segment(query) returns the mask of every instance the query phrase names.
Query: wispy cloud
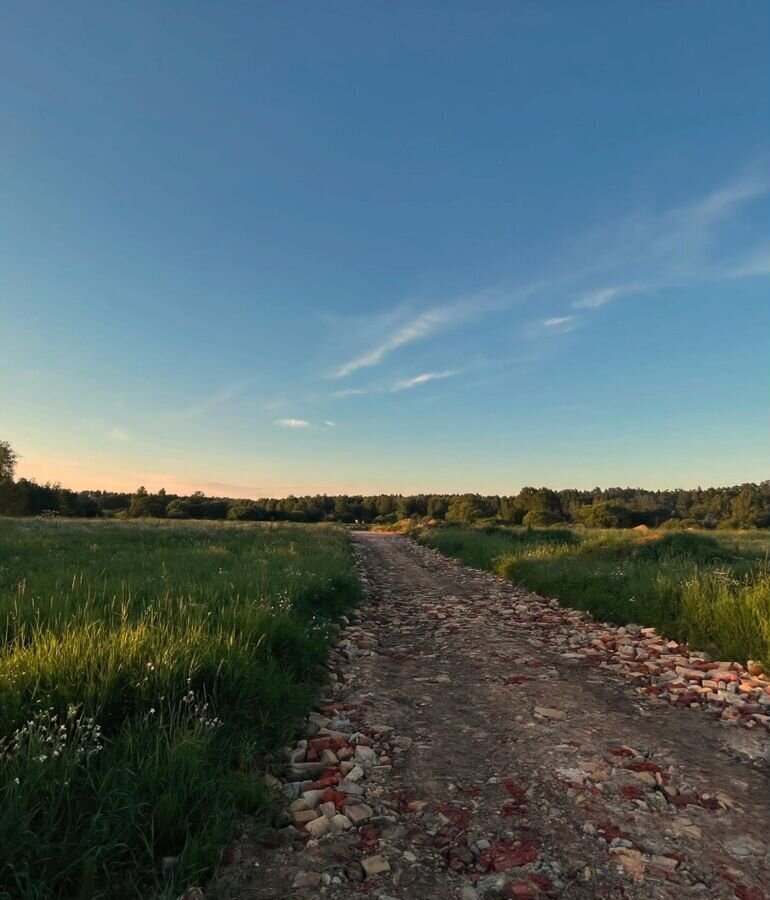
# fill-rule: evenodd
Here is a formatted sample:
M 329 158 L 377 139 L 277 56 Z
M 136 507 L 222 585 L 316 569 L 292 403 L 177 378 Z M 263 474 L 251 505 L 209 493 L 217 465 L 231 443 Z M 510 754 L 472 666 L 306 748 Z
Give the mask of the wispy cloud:
M 763 172 L 732 181 L 714 190 L 702 198 L 675 208 L 650 224 L 655 234 L 651 249 L 660 255 L 664 264 L 663 277 L 673 282 L 678 278 L 717 280 L 727 277 L 735 262 L 735 238 L 732 234 L 732 228 L 736 220 L 749 205 L 767 196 L 770 191 L 770 178 Z M 744 238 L 741 233 L 739 254 L 745 254 Z
M 537 281 L 507 289 L 489 289 L 457 297 L 443 304 L 435 306 L 417 315 L 394 329 L 368 351 L 355 357 L 337 368 L 329 377 L 336 379 L 346 377 L 361 369 L 375 366 L 384 361 L 393 352 L 407 345 L 424 340 L 442 331 L 452 328 L 486 314 L 502 311 L 538 292 L 546 285 L 546 281 Z
M 398 350 L 435 337 L 465 322 L 493 313 L 511 310 L 516 303 L 547 293 L 549 302 L 562 299 L 566 312 L 546 318 L 535 315 L 518 332 L 526 341 L 548 341 L 548 337 L 570 333 L 588 324 L 590 313 L 622 298 L 639 298 L 658 290 L 680 288 L 693 284 L 770 276 L 770 247 L 766 242 L 758 243 L 750 206 L 770 196 L 770 178 L 759 168 L 689 201 L 656 209 L 637 210 L 624 217 L 585 231 L 575 240 L 553 250 L 550 257 L 560 259 L 558 267 L 549 266 L 548 274 L 541 278 L 533 277 L 510 289 L 492 288 L 457 297 L 405 319 L 403 311 L 391 310 L 363 323 L 365 333 L 385 335 L 365 350 L 337 367 L 329 377 L 336 380 L 380 364 Z M 427 373 L 380 387 L 342 389 L 332 395 L 337 398 L 407 390 L 434 379 L 449 376 L 442 372 Z
M 344 398 L 346 397 L 362 395 L 367 393 L 366 389 L 358 388 L 348 388 L 350 389 L 345 389 L 334 392 L 332 396 L 336 398 Z
M 735 279 L 761 277 L 770 275 L 770 245 L 767 245 L 758 247 L 744 258 L 736 263 L 733 269 L 727 273 L 729 277 Z
M 112 427 L 107 433 L 107 437 L 113 440 L 120 441 L 128 441 L 132 440 L 132 435 L 124 429 L 117 427 Z
M 392 352 L 403 346 L 425 338 L 451 322 L 458 317 L 457 310 L 451 306 L 435 308 L 421 314 L 414 319 L 398 329 L 383 341 L 367 352 L 343 364 L 330 377 L 337 378 L 345 377 L 360 369 L 376 365 Z
M 320 423 L 315 423 L 306 419 L 292 418 L 283 418 L 273 421 L 274 426 L 282 428 L 302 430 L 303 429 L 312 429 L 319 430 L 337 428 L 337 422 L 330 420 L 325 420 Z
M 711 192 L 703 198 L 674 210 L 672 215 L 682 218 L 688 230 L 702 231 L 744 205 L 768 193 L 770 189 L 770 178 L 764 173 L 748 175 L 733 181 Z
M 574 315 L 564 315 L 529 321 L 522 326 L 518 336 L 529 342 L 542 343 L 547 345 L 547 342 L 553 340 L 559 336 L 571 333 L 579 329 L 584 323 L 583 319 Z
M 294 418 L 282 418 L 274 421 L 274 425 L 283 428 L 297 429 L 310 427 L 311 423 L 307 420 Z
M 173 414 L 178 418 L 187 419 L 194 418 L 205 414 L 225 404 L 246 389 L 251 382 L 240 382 L 240 383 L 228 385 L 209 395 L 201 396 L 191 405 L 175 410 Z
M 573 308 L 578 309 L 594 309 L 603 306 L 621 296 L 639 292 L 644 289 L 644 285 L 634 283 L 626 285 L 617 285 L 591 290 L 587 292 L 572 304 Z
M 390 390 L 393 392 L 408 390 L 420 385 L 436 380 L 444 379 L 459 374 L 456 370 L 448 370 L 440 372 L 434 372 L 424 373 L 411 378 L 398 381 L 391 386 Z
M 698 199 L 655 213 L 636 213 L 611 226 L 598 229 L 582 247 L 582 255 L 592 257 L 593 263 L 579 276 L 579 280 L 595 282 L 580 291 L 571 304 L 574 309 L 596 309 L 623 297 L 646 294 L 659 289 L 770 274 L 770 247 L 766 244 L 745 248 L 745 233 L 738 227 L 748 205 L 767 198 L 770 193 L 770 180 L 762 173 L 744 177 L 725 184 Z

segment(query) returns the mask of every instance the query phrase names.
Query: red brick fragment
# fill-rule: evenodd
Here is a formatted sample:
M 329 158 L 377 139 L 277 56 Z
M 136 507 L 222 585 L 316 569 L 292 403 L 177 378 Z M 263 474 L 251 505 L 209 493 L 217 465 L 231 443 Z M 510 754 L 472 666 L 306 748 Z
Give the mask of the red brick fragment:
M 740 900 L 768 900 L 768 895 L 764 893 L 761 889 L 740 884 L 736 884 L 734 888 L 735 896 Z
M 511 779 L 509 778 L 503 780 L 503 785 L 511 798 L 520 805 L 526 804 L 527 799 L 525 791 Z
M 521 806 L 515 803 L 509 801 L 504 803 L 500 810 L 500 814 L 505 817 L 511 817 L 525 813 Z
M 343 808 L 347 795 L 343 793 L 330 788 L 324 791 L 321 800 L 322 803 L 331 802 L 333 803 L 338 811 Z
M 630 771 L 639 772 L 650 772 L 654 773 L 661 772 L 661 768 L 657 764 L 650 762 L 641 762 L 639 763 L 630 763 L 623 767 Z
M 597 832 L 601 835 L 609 842 L 617 838 L 621 838 L 625 840 L 629 839 L 630 835 L 611 823 L 606 823 L 604 824 L 597 825 Z
M 538 859 L 538 846 L 534 840 L 526 839 L 516 846 L 497 841 L 493 842 L 490 848 L 482 853 L 479 858 L 479 867 L 488 870 L 499 872 L 531 863 Z
M 631 785 L 622 787 L 620 792 L 625 798 L 633 800 L 642 799 L 645 793 L 638 787 Z
M 681 794 L 677 794 L 669 797 L 668 798 L 669 803 L 677 808 L 692 805 L 700 806 L 701 802 L 699 798 L 693 795 Z
M 674 883 L 679 883 L 680 881 L 679 877 L 675 873 L 665 869 L 659 868 L 654 866 L 650 866 L 647 872 L 650 877 Z
M 447 803 L 442 804 L 436 804 L 435 809 L 446 817 L 457 828 L 463 829 L 467 828 L 470 822 L 471 814 L 470 810 Z
M 372 849 L 378 846 L 380 834 L 379 830 L 376 826 L 368 825 L 360 829 L 359 836 L 359 841 L 357 845 L 358 849 L 364 852 Z
M 550 878 L 544 874 L 534 874 L 530 876 L 530 881 L 543 891 L 546 892 L 550 892 L 554 890 L 553 884 Z
M 515 900 L 536 900 L 538 894 L 533 892 L 532 886 L 526 882 L 516 882 L 504 885 L 503 890 L 503 896 L 506 898 L 515 898 Z
M 340 773 L 333 769 L 329 769 L 324 772 L 319 779 L 312 783 L 310 787 L 311 790 L 324 790 L 338 784 L 341 779 Z

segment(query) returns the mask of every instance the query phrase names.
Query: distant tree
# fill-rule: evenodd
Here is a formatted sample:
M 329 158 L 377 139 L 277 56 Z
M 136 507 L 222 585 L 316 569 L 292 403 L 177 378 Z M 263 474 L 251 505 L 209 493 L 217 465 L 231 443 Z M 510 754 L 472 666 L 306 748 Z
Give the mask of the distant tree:
M 523 488 L 515 498 L 514 501 L 516 507 L 520 512 L 521 518 L 530 511 L 531 506 L 538 492 L 536 488 L 527 486 Z
M 521 507 L 517 505 L 514 498 L 505 497 L 501 499 L 498 509 L 498 515 L 502 521 L 514 524 L 521 524 L 524 516 L 525 512 Z
M 425 516 L 427 512 L 427 505 L 428 499 L 427 495 L 412 495 L 403 498 L 401 510 L 403 517 Z
M 446 521 L 451 522 L 469 524 L 486 517 L 488 514 L 488 510 L 481 497 L 471 494 L 467 494 L 453 498 L 449 504 L 446 514 Z
M 391 495 L 381 495 L 377 497 L 376 504 L 376 515 L 381 516 L 388 516 L 396 512 L 396 498 Z
M 265 507 L 253 501 L 237 501 L 230 506 L 227 517 L 228 519 L 236 521 L 262 521 L 269 519 L 269 513 Z
M 182 498 L 176 498 L 168 503 L 166 507 L 166 517 L 174 519 L 183 519 L 190 518 L 190 514 L 187 501 Z
M 150 508 L 150 500 L 148 492 L 144 486 L 140 486 L 132 497 L 130 505 L 128 509 L 128 514 L 130 518 L 142 517 L 151 515 Z
M 228 501 L 223 499 L 209 499 L 197 505 L 199 506 L 194 514 L 196 518 L 216 520 L 226 519 L 230 507 Z
M 546 509 L 533 509 L 526 513 L 522 520 L 522 524 L 528 527 L 545 527 L 563 522 L 563 518 L 559 515 Z
M 744 484 L 736 496 L 732 499 L 730 507 L 730 516 L 720 524 L 724 527 L 747 529 L 757 528 L 770 523 L 770 516 L 763 503 L 764 497 L 758 486 L 754 484 Z
M 610 487 L 587 490 L 564 489 L 558 492 L 545 488 L 525 487 L 515 496 L 466 494 L 354 495 L 245 499 L 208 497 L 200 491 L 184 498 L 161 491 L 151 495 L 143 486 L 133 494 L 105 491 L 73 491 L 56 484 L 41 485 L 23 478 L 14 481 L 17 456 L 8 442 L 0 441 L 0 515 L 37 515 L 53 513 L 65 516 L 154 517 L 311 522 L 322 521 L 392 522 L 405 517 L 431 518 L 465 525 L 492 518 L 508 523 L 543 526 L 566 522 L 577 522 L 596 527 L 628 527 L 643 524 L 651 527 L 748 528 L 770 528 L 770 480 L 755 484 L 685 490 L 650 491 L 639 488 Z
M 426 514 L 431 518 L 442 519 L 446 516 L 450 503 L 449 497 L 441 496 L 431 496 L 428 501 L 426 509 Z
M 40 485 L 28 479 L 20 478 L 15 485 L 18 508 L 17 515 L 39 515 L 43 513 L 55 512 L 59 511 L 58 485 Z
M 15 470 L 18 457 L 8 441 L 0 441 L 0 515 L 23 515 L 21 503 L 14 481 Z
M 583 504 L 580 492 L 576 490 L 562 490 L 558 492 L 560 507 L 566 519 L 575 521 L 577 520 L 578 512 Z
M 130 495 L 122 493 L 108 492 L 103 492 L 99 497 L 100 509 L 107 511 L 125 510 L 129 507 L 131 499 Z
M 69 517 L 76 517 L 79 513 L 79 507 L 77 495 L 73 492 L 59 486 L 56 487 L 56 509 L 61 515 Z
M 355 517 L 350 498 L 346 496 L 340 496 L 335 499 L 334 510 L 334 516 L 339 521 L 348 523 L 353 522 Z
M 522 520 L 524 525 L 531 526 L 545 526 L 563 522 L 565 517 L 561 508 L 559 496 L 554 491 L 547 488 L 540 488 L 527 497 L 528 511 Z
M 588 505 L 579 507 L 577 511 L 577 520 L 588 527 L 599 528 L 612 528 L 625 527 L 629 522 L 629 511 L 619 500 L 600 500 Z
M 0 481 L 13 481 L 18 456 L 11 446 L 9 442 L 0 440 Z
M 166 498 L 164 489 L 156 495 L 149 494 L 144 486 L 140 486 L 132 497 L 128 512 L 129 518 L 158 517 L 164 517 L 166 508 Z

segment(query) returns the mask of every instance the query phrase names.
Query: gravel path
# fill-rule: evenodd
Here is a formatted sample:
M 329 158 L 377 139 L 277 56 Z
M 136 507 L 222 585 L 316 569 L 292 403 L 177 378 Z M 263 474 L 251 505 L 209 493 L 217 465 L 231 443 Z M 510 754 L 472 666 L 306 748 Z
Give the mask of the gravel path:
M 568 632 L 569 611 L 559 611 L 527 591 L 444 558 L 400 536 L 362 533 L 355 535 L 356 555 L 367 593 L 358 620 L 346 628 L 330 662 L 332 682 L 328 695 L 284 776 L 282 789 L 291 802 L 290 819 L 259 840 L 247 832 L 224 854 L 227 865 L 206 896 L 227 900 L 284 900 L 317 896 L 336 900 L 361 896 L 428 900 L 556 897 L 729 898 L 760 900 L 770 896 L 770 801 L 767 730 L 732 727 L 698 710 L 674 708 L 612 672 L 583 664 L 553 637 Z

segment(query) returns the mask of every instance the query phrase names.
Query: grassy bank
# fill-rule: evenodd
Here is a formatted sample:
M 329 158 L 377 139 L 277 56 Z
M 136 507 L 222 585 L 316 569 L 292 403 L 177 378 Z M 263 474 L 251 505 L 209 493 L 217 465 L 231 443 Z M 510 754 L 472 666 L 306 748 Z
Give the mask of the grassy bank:
M 487 569 L 542 594 L 557 598 L 565 605 L 588 611 L 597 618 L 620 623 L 633 622 L 657 627 L 661 633 L 688 642 L 719 657 L 744 661 L 750 657 L 770 663 L 770 569 L 767 560 L 770 549 L 770 535 L 758 532 L 639 534 L 633 531 L 605 530 L 494 528 L 441 528 L 422 532 L 421 541 L 474 567 Z
M 169 897 L 213 867 L 239 813 L 264 811 L 269 798 L 258 772 L 310 706 L 317 687 L 333 619 L 353 604 L 359 594 L 344 530 L 334 527 L 0 520 L 0 737 L 0 898 L 131 898 L 161 894 Z

